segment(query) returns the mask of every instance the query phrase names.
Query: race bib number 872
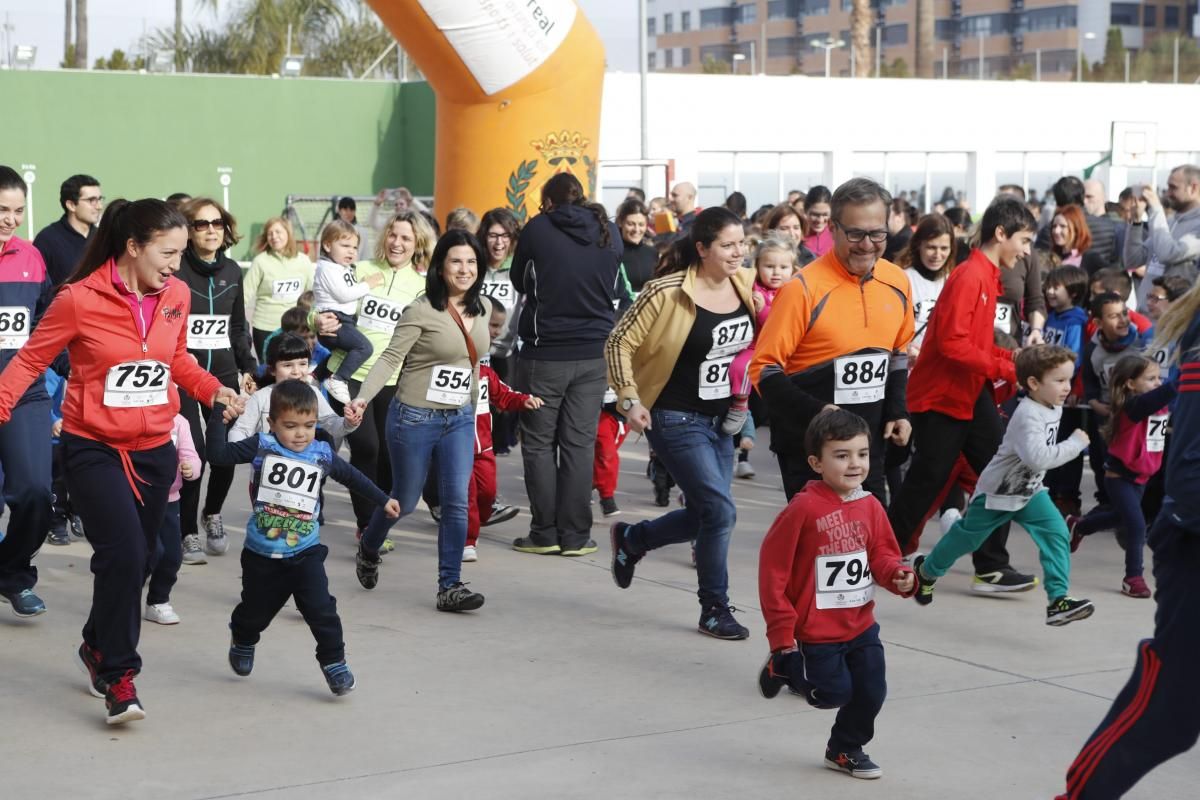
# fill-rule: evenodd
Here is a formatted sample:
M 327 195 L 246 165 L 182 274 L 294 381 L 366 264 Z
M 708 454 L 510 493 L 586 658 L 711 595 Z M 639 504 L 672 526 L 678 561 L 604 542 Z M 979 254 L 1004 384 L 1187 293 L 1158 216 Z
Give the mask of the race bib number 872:
M 187 348 L 194 350 L 217 350 L 230 348 L 229 327 L 230 315 L 209 315 L 193 314 L 188 317 Z

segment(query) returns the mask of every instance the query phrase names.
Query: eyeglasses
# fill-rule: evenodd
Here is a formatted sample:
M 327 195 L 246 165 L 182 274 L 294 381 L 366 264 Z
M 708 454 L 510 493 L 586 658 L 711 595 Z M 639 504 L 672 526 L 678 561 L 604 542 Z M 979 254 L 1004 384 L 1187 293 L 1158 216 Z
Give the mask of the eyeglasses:
M 869 231 L 855 228 L 846 228 L 837 222 L 831 223 L 841 230 L 848 241 L 852 243 L 859 243 L 868 237 L 872 243 L 882 243 L 887 240 L 889 233 L 887 229 L 878 229 Z
M 485 238 L 489 241 L 507 241 L 512 238 L 510 234 L 506 233 L 488 233 Z
M 95 196 L 93 197 L 80 197 L 78 202 L 85 202 L 94 205 L 98 205 L 104 202 L 105 198 L 102 196 Z
M 198 219 L 191 221 L 191 228 L 195 231 L 199 232 L 211 229 L 224 229 L 224 223 L 221 218 L 210 220 Z
M 1168 298 L 1166 295 L 1148 294 L 1146 298 L 1149 301 L 1162 302 L 1167 300 Z

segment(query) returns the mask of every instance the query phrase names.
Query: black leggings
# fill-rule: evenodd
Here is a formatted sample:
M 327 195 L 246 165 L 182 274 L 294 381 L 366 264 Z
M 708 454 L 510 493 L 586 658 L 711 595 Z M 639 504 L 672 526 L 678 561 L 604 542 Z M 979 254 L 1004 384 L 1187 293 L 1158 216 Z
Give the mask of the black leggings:
M 196 401 L 181 391 L 180 396 L 181 405 L 180 413 L 187 419 L 201 464 L 200 475 L 193 480 L 184 481 L 180 491 L 180 524 L 182 537 L 198 533 L 198 517 L 202 479 L 206 467 L 205 452 L 205 440 L 201 423 L 207 424 L 207 410 Z M 219 514 L 233 482 L 235 470 L 234 466 L 211 466 L 209 470 L 208 486 L 203 511 L 204 515 Z M 236 375 L 216 375 L 223 385 L 236 391 L 240 391 Z
M 389 405 L 396 393 L 396 385 L 389 385 L 384 387 L 368 405 L 360 426 L 346 437 L 350 450 L 350 464 L 370 478 L 385 492 L 391 491 L 392 479 L 390 459 L 384 438 Z M 376 507 L 373 501 L 351 492 L 351 499 L 358 529 L 365 529 Z M 363 385 L 359 381 L 349 380 L 350 395 L 355 397 Z M 344 406 L 332 397 L 328 399 L 335 412 L 342 415 Z
M 273 331 L 252 328 L 252 335 L 254 350 L 260 365 L 267 365 L 265 349 L 266 340 L 270 337 Z

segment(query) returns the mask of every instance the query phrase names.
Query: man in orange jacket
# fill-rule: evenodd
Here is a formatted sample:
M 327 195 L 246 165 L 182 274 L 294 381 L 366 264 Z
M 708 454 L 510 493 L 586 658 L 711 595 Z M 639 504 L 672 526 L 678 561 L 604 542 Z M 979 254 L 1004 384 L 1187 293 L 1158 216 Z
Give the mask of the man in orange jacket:
M 758 339 L 749 374 L 767 403 L 771 421 L 771 448 L 778 458 L 786 494 L 789 499 L 816 476 L 807 463 L 803 437 L 810 421 L 826 406 L 844 407 L 865 419 L 871 432 L 871 468 L 864 486 L 885 503 L 883 457 L 887 440 L 904 447 L 911 430 L 906 411 L 907 348 L 915 330 L 910 281 L 898 267 L 881 259 L 888 235 L 886 216 L 892 198 L 881 185 L 863 177 L 843 183 L 833 194 L 831 209 L 834 248 L 802 269 L 779 293 Z

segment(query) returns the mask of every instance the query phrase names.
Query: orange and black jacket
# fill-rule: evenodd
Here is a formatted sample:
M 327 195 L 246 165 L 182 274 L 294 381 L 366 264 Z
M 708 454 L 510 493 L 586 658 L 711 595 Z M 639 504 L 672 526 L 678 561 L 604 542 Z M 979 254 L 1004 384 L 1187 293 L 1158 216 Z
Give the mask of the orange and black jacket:
M 810 420 L 826 405 L 834 402 L 834 362 L 846 355 L 887 353 L 889 357 L 884 400 L 847 407 L 865 418 L 878 438 L 885 422 L 906 418 L 907 348 L 915 330 L 910 281 L 899 267 L 879 259 L 871 271 L 861 278 L 849 272 L 832 250 L 805 267 L 780 290 L 758 339 L 750 371 L 751 379 L 766 401 L 770 411 L 773 451 L 803 455 L 803 436 Z

